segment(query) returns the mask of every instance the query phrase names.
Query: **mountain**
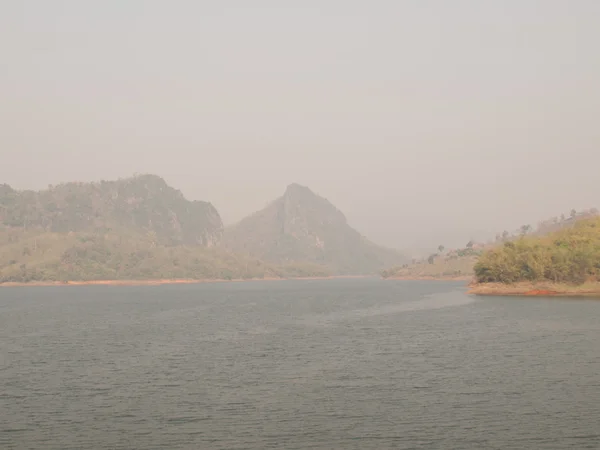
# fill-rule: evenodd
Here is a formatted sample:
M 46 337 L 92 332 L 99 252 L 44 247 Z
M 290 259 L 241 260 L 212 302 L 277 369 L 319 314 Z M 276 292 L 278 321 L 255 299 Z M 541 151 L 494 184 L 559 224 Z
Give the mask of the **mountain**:
M 286 190 L 283 196 L 274 201 L 264 209 L 225 229 L 223 244 L 229 251 L 258 258 L 268 262 L 283 265 L 297 263 L 306 263 L 325 267 L 336 274 L 365 274 L 374 273 L 387 266 L 402 262 L 406 259 L 398 252 L 375 245 L 347 224 L 346 216 L 327 200 L 313 193 L 309 188 L 293 183 Z
M 301 277 L 372 273 L 386 266 L 403 262 L 402 256 L 395 251 L 378 247 L 349 227 L 343 214 L 327 201 L 300 185 L 291 185 L 283 196 L 265 209 L 224 232 L 220 216 L 211 203 L 189 200 L 156 175 L 142 175 L 125 179 L 92 183 L 65 183 L 40 191 L 17 191 L 6 185 L 0 185 L 0 282 L 39 282 L 104 280 L 197 279 L 233 279 Z
M 74 182 L 51 186 L 45 191 L 17 191 L 6 185 L 0 185 L 0 225 L 10 228 L 35 229 L 58 233 L 73 232 L 87 232 L 100 229 L 125 228 L 149 234 L 157 242 L 172 245 L 182 244 L 209 247 L 214 246 L 220 242 L 223 231 L 222 221 L 217 211 L 209 202 L 186 200 L 181 192 L 171 187 L 160 177 L 153 175 L 143 175 L 115 181 L 104 181 L 97 183 L 82 183 Z
M 0 185 L 0 283 L 53 282 L 119 280 L 192 279 L 197 280 L 275 278 L 317 276 L 327 276 L 331 273 L 323 266 L 307 263 L 292 263 L 281 266 L 267 263 L 246 255 L 238 255 L 228 251 L 219 245 L 224 230 L 219 214 L 209 202 L 187 201 L 180 192 L 166 184 L 164 180 L 154 175 L 143 175 L 121 180 L 92 183 L 66 183 L 40 191 L 17 191 L 6 185 Z

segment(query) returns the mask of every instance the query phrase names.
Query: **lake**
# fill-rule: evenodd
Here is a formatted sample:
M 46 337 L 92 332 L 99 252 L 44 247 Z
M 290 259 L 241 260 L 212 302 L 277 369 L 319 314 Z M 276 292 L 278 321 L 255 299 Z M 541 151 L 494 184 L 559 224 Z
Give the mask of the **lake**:
M 600 449 L 600 301 L 583 299 L 475 297 L 466 295 L 463 283 L 366 279 L 343 279 L 130 287 L 93 286 L 0 288 L 0 449 L 286 449 Z

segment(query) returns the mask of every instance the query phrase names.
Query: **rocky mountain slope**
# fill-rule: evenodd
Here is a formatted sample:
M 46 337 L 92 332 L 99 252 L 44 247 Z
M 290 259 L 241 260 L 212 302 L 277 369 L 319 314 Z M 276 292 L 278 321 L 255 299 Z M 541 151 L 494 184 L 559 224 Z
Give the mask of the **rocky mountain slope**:
M 405 258 L 398 252 L 375 245 L 350 226 L 343 214 L 327 200 L 313 193 L 309 188 L 295 184 L 289 185 L 283 196 L 277 199 L 264 209 L 251 215 L 240 222 L 226 229 L 223 242 L 227 250 L 243 255 L 254 257 L 277 264 L 307 263 L 320 265 L 327 268 L 336 274 L 366 274 L 375 273 L 385 267 L 403 262 Z

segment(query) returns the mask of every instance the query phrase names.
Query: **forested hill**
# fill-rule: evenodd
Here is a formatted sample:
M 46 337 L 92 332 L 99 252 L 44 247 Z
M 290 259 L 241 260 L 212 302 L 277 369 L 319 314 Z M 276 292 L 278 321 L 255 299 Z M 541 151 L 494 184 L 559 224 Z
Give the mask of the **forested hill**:
M 172 245 L 183 244 L 209 247 L 220 243 L 223 231 L 223 224 L 217 210 L 208 202 L 186 200 L 181 192 L 171 187 L 160 177 L 153 175 L 142 175 L 120 180 L 91 183 L 68 183 L 52 186 L 42 191 L 17 191 L 6 185 L 0 185 L 0 226 L 27 231 L 33 229 L 56 233 L 77 232 L 88 232 L 101 229 L 124 228 L 146 233 L 157 243 Z

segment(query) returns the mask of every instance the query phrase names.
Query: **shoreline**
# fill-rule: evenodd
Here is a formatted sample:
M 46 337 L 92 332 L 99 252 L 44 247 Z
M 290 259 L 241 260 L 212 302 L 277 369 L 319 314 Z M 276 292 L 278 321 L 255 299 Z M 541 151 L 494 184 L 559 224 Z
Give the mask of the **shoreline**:
M 191 284 L 216 283 L 236 283 L 266 281 L 311 280 L 355 279 L 366 278 L 372 278 L 374 276 L 360 275 L 316 277 L 273 277 L 242 279 L 160 279 L 136 280 L 99 280 L 77 281 L 68 281 L 64 282 L 58 281 L 7 282 L 0 284 L 0 288 L 5 287 L 43 287 L 66 286 L 155 286 L 168 285 Z
M 69 281 L 65 282 L 55 281 L 11 282 L 0 283 L 0 287 L 49 287 L 72 286 L 105 286 L 109 287 L 128 286 L 152 286 L 215 283 L 241 283 L 265 281 L 297 281 L 376 278 L 376 275 L 339 275 L 337 276 L 293 277 L 272 277 L 245 279 L 156 279 L 138 280 L 103 280 Z M 600 282 L 587 283 L 577 286 L 555 283 L 536 283 L 524 282 L 513 284 L 491 283 L 482 283 L 470 282 L 466 294 L 481 296 L 545 297 L 600 297 Z M 472 277 L 443 277 L 421 276 L 419 277 L 400 277 L 378 278 L 382 281 L 394 280 L 401 281 L 472 281 Z
M 384 280 L 392 280 L 415 281 L 471 281 L 473 278 L 473 276 L 392 276 L 394 277 L 381 278 Z
M 485 296 L 511 296 L 534 297 L 600 297 L 600 282 L 586 283 L 579 286 L 556 283 L 537 283 L 524 282 L 513 284 L 491 283 L 474 283 L 470 284 L 467 294 Z

